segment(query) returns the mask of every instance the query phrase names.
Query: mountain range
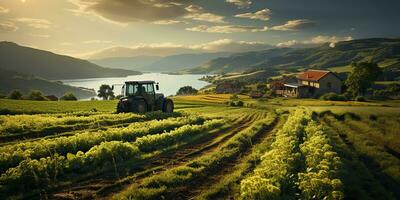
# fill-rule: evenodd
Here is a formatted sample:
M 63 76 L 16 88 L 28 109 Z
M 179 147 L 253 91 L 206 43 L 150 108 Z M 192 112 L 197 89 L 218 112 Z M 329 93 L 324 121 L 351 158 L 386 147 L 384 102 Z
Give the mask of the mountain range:
M 306 68 L 325 69 L 333 67 L 347 66 L 353 62 L 368 61 L 372 61 L 387 69 L 400 69 L 400 39 L 396 38 L 392 39 L 384 38 L 373 38 L 371 39 L 364 39 L 340 42 L 336 43 L 334 47 L 328 43 L 317 47 L 307 48 L 278 48 L 254 52 L 237 53 L 227 57 L 213 59 L 195 68 L 188 70 L 189 73 L 216 73 L 239 72 L 243 72 L 255 70 L 284 71 L 290 72 Z
M 31 90 L 39 90 L 45 95 L 55 95 L 59 97 L 68 92 L 72 92 L 77 98 L 82 99 L 89 98 L 95 96 L 96 94 L 94 90 L 92 90 L 65 85 L 58 81 L 51 81 L 34 76 L 16 72 L 0 69 L 0 94 L 5 94 L 5 95 L 9 93 L 13 90 L 18 90 L 27 95 Z
M 185 54 L 181 54 L 163 57 L 159 56 L 145 56 L 123 57 L 118 57 L 99 59 L 94 59 L 90 61 L 101 66 L 112 68 L 117 68 L 147 72 L 175 72 L 179 71 L 186 70 L 196 67 L 210 60 L 215 59 L 221 57 L 226 57 L 231 55 L 233 53 L 221 52 L 216 53 L 207 53 Z
M 88 61 L 62 55 L 55 54 L 51 52 L 22 46 L 11 42 L 0 42 L 0 68 L 11 71 L 18 72 L 30 75 L 31 74 L 42 78 L 55 80 L 64 79 L 95 78 L 134 75 L 142 74 L 140 72 L 122 69 L 114 69 L 101 67 Z

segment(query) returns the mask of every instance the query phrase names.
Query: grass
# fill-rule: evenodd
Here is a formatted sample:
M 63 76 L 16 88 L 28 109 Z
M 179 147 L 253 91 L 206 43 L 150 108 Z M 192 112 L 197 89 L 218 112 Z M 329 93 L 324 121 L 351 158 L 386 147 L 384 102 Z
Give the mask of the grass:
M 210 95 L 184 96 L 172 97 L 179 116 L 172 116 L 165 121 L 159 112 L 149 113 L 149 117 L 138 115 L 140 119 L 137 123 L 135 114 L 114 114 L 117 101 L 40 102 L 0 99 L 0 134 L 16 134 L 18 138 L 0 148 L 0 157 L 10 154 L 4 162 L 2 178 L 9 177 L 10 185 L 16 177 L 20 177 L 22 184 L 13 185 L 17 188 L 28 184 L 23 195 L 1 193 L 4 199 L 15 198 L 33 198 L 41 194 L 44 199 L 48 194 L 64 192 L 69 197 L 102 197 L 109 200 L 115 193 L 119 197 L 149 198 L 160 199 L 164 198 L 225 199 L 240 199 L 241 181 L 256 175 L 263 175 L 267 165 L 284 159 L 274 160 L 270 151 L 274 149 L 277 154 L 287 141 L 279 135 L 287 121 L 286 114 L 303 107 L 313 112 L 312 120 L 326 127 L 326 132 L 312 131 L 310 137 L 303 133 L 298 137 L 295 152 L 299 158 L 290 180 L 296 182 L 298 173 L 302 172 L 303 184 L 290 182 L 285 186 L 292 186 L 297 190 L 288 192 L 288 196 L 305 197 L 305 191 L 318 191 L 314 188 L 308 189 L 307 176 L 314 180 L 316 166 L 309 161 L 314 159 L 323 164 L 319 150 L 324 148 L 313 148 L 316 144 L 325 146 L 329 144 L 328 150 L 338 154 L 342 162 L 341 168 L 335 168 L 344 186 L 344 199 L 385 199 L 398 198 L 400 189 L 400 172 L 399 168 L 400 142 L 399 136 L 400 122 L 400 100 L 359 102 L 349 101 L 340 102 L 309 99 L 278 98 L 262 100 L 252 99 L 246 96 L 238 96 L 245 103 L 244 107 L 230 107 L 225 103 L 230 100 L 231 94 L 215 94 Z M 225 121 L 218 128 L 196 132 L 202 123 L 184 121 L 180 117 L 190 116 Z M 54 135 L 47 137 L 43 134 L 39 134 L 33 139 L 19 137 L 19 133 L 31 132 L 45 133 L 48 128 L 65 126 L 74 128 L 73 134 L 62 136 L 62 130 L 57 128 Z M 90 125 L 100 120 L 111 121 L 113 126 L 101 123 L 96 129 L 83 128 L 79 129 L 78 124 Z M 275 118 L 280 120 L 273 131 L 269 131 Z M 286 125 L 286 129 L 296 129 L 296 122 Z M 44 185 L 39 191 L 35 185 L 39 183 Z M 136 136 L 124 137 L 123 133 Z M 323 130 L 316 125 L 314 130 Z M 16 155 L 21 153 L 20 160 Z M 34 180 L 34 175 L 40 179 Z M 256 176 L 254 181 L 260 180 Z
M 83 112 L 90 112 L 94 111 L 99 112 L 115 112 L 117 101 L 40 101 L 18 100 L 0 99 L 0 114 L 31 114 L 54 113 L 60 113 Z

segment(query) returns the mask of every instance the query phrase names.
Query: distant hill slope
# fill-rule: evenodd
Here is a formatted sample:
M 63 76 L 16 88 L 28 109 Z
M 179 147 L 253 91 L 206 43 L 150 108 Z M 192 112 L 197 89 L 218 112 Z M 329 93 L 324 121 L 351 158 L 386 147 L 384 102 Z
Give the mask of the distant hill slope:
M 163 57 L 155 56 L 137 56 L 133 57 L 118 57 L 99 59 L 94 59 L 89 61 L 92 62 L 98 65 L 110 68 L 117 68 L 130 70 L 145 71 L 147 65 L 149 65 L 153 63 L 162 58 Z
M 225 57 L 230 55 L 233 53 L 200 53 L 196 54 L 181 54 L 163 57 L 153 56 L 142 56 L 113 58 L 109 58 L 94 60 L 90 61 L 94 63 L 105 67 L 114 68 L 118 68 L 127 69 L 145 72 L 175 72 L 196 67 L 210 60 L 220 57 Z
M 279 48 L 262 51 L 233 54 L 232 56 L 224 58 L 217 58 L 188 71 L 194 73 L 211 73 L 234 72 L 240 72 L 263 69 L 275 71 L 281 70 L 290 71 L 295 71 L 304 68 L 316 68 L 323 69 L 340 66 L 345 66 L 350 64 L 355 61 L 367 61 L 371 60 L 378 63 L 383 67 L 400 69 L 400 39 L 391 39 L 378 38 L 374 39 L 367 39 L 339 42 L 333 49 L 327 44 L 318 47 L 298 49 L 286 48 Z
M 50 81 L 33 76 L 1 69 L 0 70 L 0 93 L 4 94 L 8 94 L 13 90 L 20 90 L 22 93 L 27 94 L 32 90 L 38 90 L 42 91 L 46 95 L 55 95 L 60 97 L 67 92 L 72 92 L 80 99 L 88 98 L 92 97 L 96 95 L 95 91 L 81 88 L 74 87 L 67 85 L 65 85 L 59 82 L 54 81 Z
M 148 71 L 157 72 L 174 72 L 181 71 L 181 70 L 193 68 L 213 59 L 221 57 L 226 57 L 231 55 L 233 53 L 220 52 L 222 53 L 210 53 L 188 54 L 182 54 L 164 57 L 153 63 L 145 67 Z
M 67 79 L 90 78 L 121 76 L 133 75 L 140 74 L 140 72 L 118 69 L 114 69 L 104 68 L 84 60 L 78 59 L 72 57 L 54 54 L 50 52 L 27 47 L 17 45 L 17 44 L 9 42 L 0 42 L 0 68 L 3 69 L 10 70 L 27 74 L 31 74 L 48 79 Z

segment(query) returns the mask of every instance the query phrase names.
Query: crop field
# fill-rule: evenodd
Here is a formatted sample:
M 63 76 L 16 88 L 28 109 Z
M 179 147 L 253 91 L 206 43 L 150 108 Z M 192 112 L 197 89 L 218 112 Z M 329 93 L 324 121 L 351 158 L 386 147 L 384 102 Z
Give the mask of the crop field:
M 191 199 L 396 199 L 400 199 L 400 109 L 398 102 L 336 103 L 312 100 L 282 100 L 256 101 L 243 96 L 239 96 L 246 104 L 242 107 L 231 107 L 226 104 L 230 95 L 200 95 L 174 98 L 176 112 L 169 114 L 155 112 L 142 115 L 130 113 L 114 114 L 116 101 L 54 102 L 40 102 L 0 100 L 0 177 L 0 199 Z

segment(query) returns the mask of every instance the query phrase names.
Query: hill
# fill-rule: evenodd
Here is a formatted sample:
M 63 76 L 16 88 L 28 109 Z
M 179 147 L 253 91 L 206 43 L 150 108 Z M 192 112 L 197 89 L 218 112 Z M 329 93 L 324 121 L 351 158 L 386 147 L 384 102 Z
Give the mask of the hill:
M 221 53 L 211 53 L 189 54 L 182 54 L 169 56 L 162 58 L 155 62 L 145 67 L 148 71 L 163 72 L 175 72 L 187 69 L 193 68 L 213 59 L 217 59 L 216 58 L 229 56 L 233 53 L 219 52 Z
M 254 70 L 289 71 L 287 72 L 295 71 L 299 69 L 308 68 L 324 69 L 333 67 L 346 66 L 356 61 L 371 61 L 379 63 L 383 67 L 390 69 L 400 69 L 400 39 L 394 39 L 375 38 L 371 39 L 365 39 L 340 42 L 333 47 L 327 44 L 317 47 L 297 49 L 293 48 L 279 48 L 255 52 L 238 53 L 228 57 L 215 59 L 188 71 L 194 73 L 215 73 L 242 72 Z
M 163 57 L 157 56 L 136 56 L 132 57 L 116 57 L 100 59 L 93 59 L 89 61 L 92 62 L 98 65 L 110 68 L 117 68 L 130 70 L 145 71 L 146 71 L 146 66 L 149 65 L 162 58 Z
M 90 60 L 94 63 L 103 66 L 111 68 L 117 68 L 133 70 L 145 72 L 175 72 L 187 69 L 196 67 L 210 60 L 215 59 L 219 57 L 225 57 L 230 55 L 233 53 L 227 53 L 223 52 L 221 53 L 208 53 L 186 54 L 181 54 L 163 57 L 155 56 L 146 56 L 124 57 L 119 57 L 100 59 Z
M 120 69 L 114 69 L 104 68 L 85 60 L 77 59 L 72 57 L 55 54 L 51 52 L 36 49 L 17 45 L 17 44 L 10 42 L 0 42 L 0 68 L 7 70 L 10 70 L 27 74 L 32 74 L 47 79 L 68 79 L 93 78 L 123 76 L 140 74 L 140 72 Z
M 58 81 L 51 81 L 40 78 L 33 76 L 15 72 L 6 70 L 0 69 L 0 93 L 7 94 L 13 90 L 17 89 L 18 90 L 25 94 L 29 93 L 32 90 L 38 90 L 42 91 L 46 95 L 55 95 L 58 97 L 60 97 L 67 92 L 73 92 L 77 98 L 82 99 L 88 98 L 92 97 L 96 95 L 95 91 L 87 89 L 74 87 L 67 85 L 65 85 Z

